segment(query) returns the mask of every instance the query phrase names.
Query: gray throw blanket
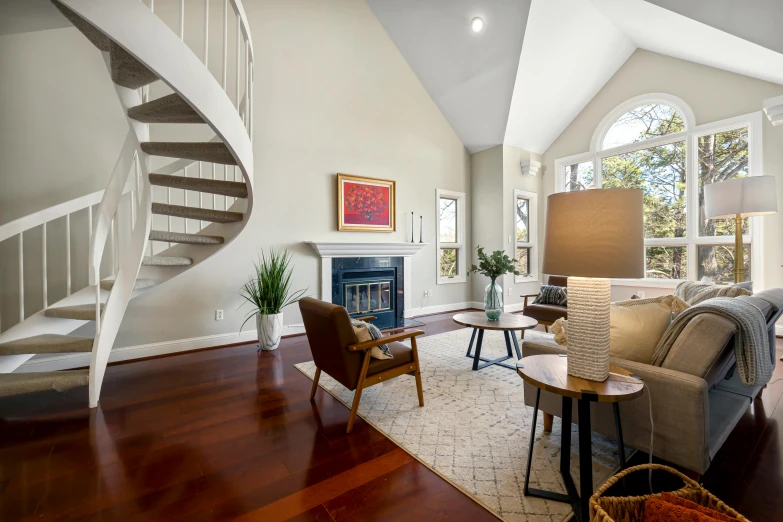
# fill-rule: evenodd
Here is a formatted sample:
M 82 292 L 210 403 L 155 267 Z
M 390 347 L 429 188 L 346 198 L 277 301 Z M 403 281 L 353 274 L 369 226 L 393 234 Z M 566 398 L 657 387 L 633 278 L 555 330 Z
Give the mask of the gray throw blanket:
M 352 326 L 360 328 L 367 328 L 370 335 L 373 340 L 379 339 L 383 337 L 382 332 L 373 324 L 355 319 L 351 319 Z M 389 358 L 394 358 L 387 344 L 382 344 L 377 347 Z
M 734 337 L 734 346 L 738 374 L 745 385 L 766 384 L 771 378 L 774 368 L 774 363 L 770 358 L 769 339 L 764 315 L 759 308 L 747 301 L 733 298 L 717 297 L 692 306 L 681 313 L 675 318 L 657 345 L 651 360 L 652 365 L 661 366 L 674 342 L 692 318 L 699 314 L 712 313 L 728 319 L 738 327 Z

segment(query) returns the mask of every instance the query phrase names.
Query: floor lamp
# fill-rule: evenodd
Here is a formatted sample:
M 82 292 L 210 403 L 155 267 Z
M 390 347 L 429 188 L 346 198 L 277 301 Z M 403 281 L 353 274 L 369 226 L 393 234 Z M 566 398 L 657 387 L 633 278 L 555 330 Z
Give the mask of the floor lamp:
M 608 376 L 609 365 L 610 311 L 611 278 L 640 278 L 644 276 L 643 197 L 642 190 L 626 189 L 590 189 L 549 195 L 547 205 L 543 266 L 543 273 L 568 276 L 568 374 L 593 381 L 604 381 Z
M 742 218 L 768 214 L 777 212 L 775 178 L 771 176 L 752 176 L 754 177 L 739 178 L 721 182 L 705 185 L 704 191 L 705 203 L 705 218 L 710 219 L 735 218 L 735 227 L 734 282 L 739 283 L 744 282 L 745 278 L 743 237 L 742 230 Z

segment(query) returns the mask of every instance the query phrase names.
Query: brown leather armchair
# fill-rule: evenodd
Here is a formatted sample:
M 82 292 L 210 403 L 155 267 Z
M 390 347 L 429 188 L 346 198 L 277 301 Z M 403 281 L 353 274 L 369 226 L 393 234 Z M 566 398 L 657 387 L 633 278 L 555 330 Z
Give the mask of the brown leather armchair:
M 524 298 L 524 304 L 523 315 L 536 319 L 539 323 L 545 326 L 545 329 L 548 333 L 548 326 L 552 324 L 558 319 L 562 317 L 567 319 L 567 306 L 563 306 L 557 305 L 528 303 L 528 299 L 537 297 L 539 294 L 528 294 L 520 296 Z M 547 285 L 567 287 L 567 276 L 552 275 L 548 277 Z
M 343 307 L 312 298 L 304 298 L 298 301 L 316 370 L 309 400 L 314 400 L 322 370 L 350 390 L 356 390 L 347 426 L 346 433 L 351 433 L 363 390 L 368 387 L 404 374 L 414 375 L 415 379 L 420 407 L 424 407 L 424 401 L 417 348 L 416 337 L 425 333 L 418 330 L 409 331 L 359 343 L 355 335 L 347 310 Z M 386 343 L 393 355 L 393 359 L 379 360 L 370 358 L 370 348 Z M 406 346 L 399 341 L 411 338 L 411 347 Z

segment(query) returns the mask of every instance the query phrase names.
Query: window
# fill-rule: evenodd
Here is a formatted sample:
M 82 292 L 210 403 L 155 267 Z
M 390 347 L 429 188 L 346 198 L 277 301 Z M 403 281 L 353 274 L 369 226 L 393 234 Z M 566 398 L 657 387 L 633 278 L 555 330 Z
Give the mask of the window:
M 514 190 L 514 219 L 515 241 L 515 255 L 520 275 L 515 277 L 516 283 L 532 280 L 537 280 L 537 253 L 536 249 L 537 223 L 537 194 L 519 190 Z
M 756 113 L 700 126 L 694 126 L 692 113 L 683 101 L 671 96 L 659 94 L 631 99 L 611 112 L 596 130 L 590 152 L 556 160 L 555 191 L 583 190 L 591 185 L 602 188 L 636 188 L 644 191 L 645 279 L 670 280 L 669 287 L 677 280 L 706 277 L 719 282 L 732 282 L 735 259 L 733 238 L 734 220 L 707 220 L 704 216 L 704 185 L 760 173 L 761 115 Z M 743 223 L 745 248 L 743 254 L 747 281 L 751 276 L 751 265 L 759 265 L 761 256 L 754 252 L 753 234 L 759 238 L 760 221 L 752 226 L 746 218 Z M 755 266 L 754 273 L 760 274 L 759 266 Z
M 437 189 L 437 208 L 438 212 L 437 229 L 437 284 L 465 282 L 466 274 L 466 258 L 464 245 L 465 241 L 465 194 Z

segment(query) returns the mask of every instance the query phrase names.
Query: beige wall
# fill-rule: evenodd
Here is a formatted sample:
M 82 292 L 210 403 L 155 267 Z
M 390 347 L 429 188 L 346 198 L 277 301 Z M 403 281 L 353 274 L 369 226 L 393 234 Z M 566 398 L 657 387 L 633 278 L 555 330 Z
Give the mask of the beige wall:
M 589 151 L 591 139 L 596 128 L 604 117 L 619 104 L 633 97 L 649 93 L 667 93 L 681 98 L 692 108 L 697 124 L 704 124 L 761 110 L 762 100 L 783 94 L 783 86 L 643 50 L 637 50 L 557 139 L 543 155 L 544 169 L 542 202 L 554 189 L 554 161 L 559 158 Z M 783 205 L 781 212 L 764 218 L 764 237 L 765 287 L 783 287 L 783 271 L 780 266 L 783 259 L 780 237 L 783 232 Z M 778 201 L 783 201 L 783 128 L 774 128 L 764 116 L 763 131 L 763 160 L 764 174 L 777 176 Z M 627 298 L 641 288 L 650 296 L 670 293 L 667 289 L 621 286 L 614 286 L 611 297 L 616 300 Z M 543 219 L 540 228 L 543 234 Z
M 478 263 L 476 249 L 479 245 L 489 252 L 499 249 L 503 249 L 503 231 L 502 227 L 503 209 L 501 202 L 503 191 L 503 146 L 499 145 L 480 152 L 472 154 L 470 158 L 471 166 L 471 178 L 470 193 L 473 203 L 473 212 L 471 216 L 471 224 L 473 241 L 470 245 L 470 252 L 467 257 L 469 265 Z M 475 274 L 470 276 L 468 280 L 472 288 L 473 301 L 482 303 L 484 290 L 489 282 L 488 278 Z
M 467 212 L 470 216 L 470 159 L 464 147 L 364 2 L 360 0 L 344 0 L 325 3 L 317 0 L 280 0 L 245 3 L 255 46 L 255 209 L 243 234 L 214 257 L 131 302 L 116 346 L 124 346 L 238 331 L 246 309 L 239 309 L 238 291 L 262 247 L 286 247 L 294 253 L 294 285 L 318 296 L 320 260 L 304 241 L 405 241 L 409 236 L 410 211 L 424 216 L 424 239 L 431 244 L 413 257 L 413 308 L 468 302 L 472 298 L 468 283 L 437 285 L 434 229 L 437 188 L 468 193 Z M 353 233 L 336 231 L 336 176 L 338 172 L 397 180 L 397 231 L 393 233 Z M 297 307 L 285 310 L 285 324 L 301 323 Z M 225 321 L 214 322 L 214 309 L 224 309 Z M 426 289 L 434 291 L 431 298 L 422 297 Z

